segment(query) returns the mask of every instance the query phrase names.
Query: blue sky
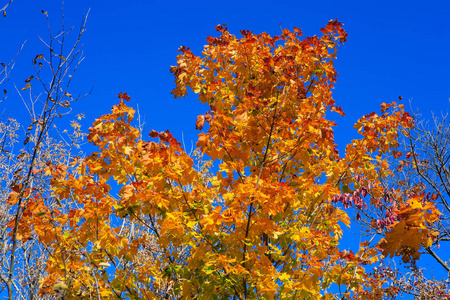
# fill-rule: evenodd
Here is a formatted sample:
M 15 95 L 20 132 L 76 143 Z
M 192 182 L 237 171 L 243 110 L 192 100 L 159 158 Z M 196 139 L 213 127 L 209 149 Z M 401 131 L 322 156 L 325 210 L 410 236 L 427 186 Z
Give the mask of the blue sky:
M 215 34 L 214 26 L 220 23 L 227 23 L 230 31 L 238 35 L 240 29 L 248 29 L 257 33 L 265 31 L 273 35 L 280 33 L 280 27 L 301 27 L 306 35 L 320 34 L 319 29 L 331 19 L 337 18 L 342 22 L 349 35 L 348 43 L 339 48 L 338 57 L 335 65 L 339 75 L 334 94 L 335 99 L 348 115 L 338 119 L 337 137 L 343 140 L 339 143 L 348 142 L 349 128 L 362 115 L 378 109 L 380 103 L 395 100 L 402 95 L 406 105 L 411 98 L 414 106 L 425 112 L 446 110 L 449 105 L 450 90 L 448 71 L 450 67 L 448 52 L 450 45 L 450 26 L 448 22 L 449 1 L 221 1 L 106 1 L 66 0 L 64 8 L 67 26 L 79 26 L 83 14 L 90 8 L 87 29 L 83 39 L 85 59 L 75 77 L 71 92 L 76 94 L 94 87 L 92 94 L 87 98 L 73 105 L 75 113 L 86 112 L 86 125 L 105 112 L 117 101 L 117 92 L 127 92 L 132 98 L 132 105 L 139 104 L 140 111 L 146 122 L 146 129 L 164 130 L 169 128 L 178 139 L 183 131 L 186 143 L 196 138 L 195 117 L 207 110 L 192 97 L 174 100 L 170 92 L 174 85 L 169 69 L 176 61 L 177 49 L 182 45 L 188 46 L 199 55 L 207 37 Z M 31 58 L 45 49 L 36 36 L 46 36 L 47 32 L 45 19 L 40 10 L 48 11 L 52 25 L 59 26 L 61 5 L 59 0 L 40 1 L 24 0 L 15 0 L 8 10 L 7 18 L 0 18 L 0 36 L 2 40 L 0 51 L 0 61 L 6 61 L 26 38 L 27 42 L 24 50 L 17 60 L 16 69 L 9 84 L 16 83 L 19 88 L 24 85 L 23 80 L 33 74 Z M 5 105 L 17 109 L 22 104 L 15 92 L 9 87 L 10 97 Z
M 308 35 L 320 34 L 319 30 L 328 20 L 337 18 L 349 34 L 347 43 L 339 48 L 335 66 L 339 75 L 333 96 L 348 116 L 337 119 L 336 135 L 338 143 L 342 146 L 356 136 L 351 127 L 360 116 L 378 109 L 380 103 L 394 101 L 401 95 L 406 106 L 411 99 L 413 108 L 420 108 L 426 118 L 432 112 L 448 111 L 450 94 L 449 73 L 450 25 L 448 21 L 450 1 L 298 1 L 145 1 L 141 0 L 109 1 L 66 0 L 64 6 L 66 26 L 79 26 L 83 15 L 90 8 L 86 32 L 83 38 L 85 59 L 75 76 L 70 93 L 75 94 L 94 88 L 89 97 L 73 104 L 74 115 L 65 120 L 75 119 L 75 114 L 83 112 L 87 115 L 83 125 L 86 130 L 96 117 L 109 112 L 110 107 L 117 103 L 118 92 L 127 92 L 132 98 L 130 104 L 135 107 L 139 104 L 140 115 L 145 119 L 147 132 L 152 129 L 159 131 L 169 129 L 180 141 L 183 134 L 187 148 L 196 139 L 195 122 L 197 116 L 208 109 L 198 103 L 193 95 L 185 99 L 174 99 L 170 92 L 174 85 L 173 77 L 168 71 L 176 62 L 177 49 L 183 45 L 189 47 L 199 55 L 208 35 L 215 35 L 214 25 L 226 23 L 231 32 L 237 35 L 242 28 L 258 33 L 265 31 L 272 35 L 280 34 L 280 28 L 300 27 Z M 27 40 L 24 50 L 17 59 L 12 77 L 5 87 L 10 97 L 0 105 L 0 112 L 8 111 L 26 124 L 28 115 L 12 84 L 16 83 L 19 89 L 24 86 L 24 80 L 33 74 L 31 59 L 46 49 L 38 40 L 38 35 L 47 36 L 46 21 L 40 10 L 46 10 L 55 29 L 59 25 L 61 1 L 15 0 L 8 9 L 6 18 L 0 18 L 0 61 L 5 62 L 11 58 L 22 43 Z M 0 7 L 7 1 L 0 0 Z

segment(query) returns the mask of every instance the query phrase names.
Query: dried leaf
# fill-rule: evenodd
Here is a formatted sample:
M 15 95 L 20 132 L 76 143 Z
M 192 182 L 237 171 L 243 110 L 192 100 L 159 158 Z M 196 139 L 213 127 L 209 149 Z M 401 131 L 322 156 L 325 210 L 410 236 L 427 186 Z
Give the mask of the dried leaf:
M 32 76 L 31 76 L 25 80 L 25 82 L 29 82 L 36 77 Z
M 400 158 L 403 154 L 402 152 L 393 150 L 392 152 L 393 156 L 395 159 Z
M 196 125 L 196 130 L 201 130 L 203 128 L 205 121 L 205 117 L 203 115 L 199 115 L 197 118 Z
M 65 108 L 70 107 L 70 103 L 66 100 L 59 104 L 61 107 L 67 107 Z
M 19 169 L 15 171 L 13 175 L 13 178 L 17 178 L 20 176 L 17 176 L 21 173 L 19 172 L 22 172 L 22 169 Z
M 153 130 L 149 132 L 149 136 L 153 138 L 155 138 L 159 137 L 159 133 L 157 131 Z
M 27 83 L 25 87 L 20 90 L 23 91 L 28 89 L 32 86 L 31 85 L 30 83 Z

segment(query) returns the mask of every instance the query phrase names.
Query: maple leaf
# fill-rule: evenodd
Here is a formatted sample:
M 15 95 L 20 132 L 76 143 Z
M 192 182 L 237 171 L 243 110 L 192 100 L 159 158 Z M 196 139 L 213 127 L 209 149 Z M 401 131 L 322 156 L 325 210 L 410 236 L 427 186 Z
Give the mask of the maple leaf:
M 433 203 L 428 202 L 424 205 L 419 197 L 413 197 L 407 200 L 407 204 L 395 212 L 401 220 L 390 226 L 390 230 L 386 234 L 386 238 L 381 241 L 379 246 L 383 251 L 383 255 L 387 256 L 402 255 L 403 262 L 409 262 L 411 259 L 418 260 L 420 256 L 419 250 L 423 247 L 430 247 L 432 242 L 437 233 L 430 229 L 428 225 L 437 221 L 442 213 L 438 210 Z
M 123 93 L 119 93 L 118 96 L 119 99 L 123 99 L 127 101 L 130 101 L 131 97 L 128 96 L 127 93 L 121 94 Z

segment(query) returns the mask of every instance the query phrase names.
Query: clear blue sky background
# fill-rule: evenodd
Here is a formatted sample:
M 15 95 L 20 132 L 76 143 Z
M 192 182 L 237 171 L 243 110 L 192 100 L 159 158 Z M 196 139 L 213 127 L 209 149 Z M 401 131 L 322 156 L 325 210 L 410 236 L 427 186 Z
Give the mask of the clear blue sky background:
M 450 1 L 388 1 L 384 0 L 372 1 L 266 1 L 169 1 L 65 0 L 66 26 L 79 26 L 83 15 L 90 8 L 86 32 L 83 38 L 85 59 L 74 79 L 71 93 L 75 94 L 95 88 L 88 98 L 73 104 L 74 113 L 85 112 L 85 130 L 98 116 L 109 112 L 110 107 L 117 103 L 118 92 L 127 92 L 132 97 L 131 106 L 139 105 L 140 112 L 146 123 L 146 130 L 154 129 L 159 131 L 168 129 L 180 140 L 183 133 L 187 149 L 196 138 L 195 117 L 208 109 L 197 102 L 195 96 L 175 100 L 170 93 L 175 84 L 169 70 L 176 62 L 177 49 L 182 45 L 189 46 L 195 53 L 200 54 L 207 36 L 216 34 L 214 25 L 226 23 L 231 32 L 239 36 L 239 30 L 246 29 L 259 33 L 265 31 L 273 35 L 280 34 L 280 26 L 284 28 L 301 27 L 306 35 L 320 34 L 319 30 L 328 20 L 337 18 L 349 34 L 348 43 L 339 48 L 335 66 L 339 74 L 333 97 L 346 113 L 347 117 L 339 118 L 336 133 L 338 143 L 343 145 L 356 136 L 351 127 L 360 116 L 379 109 L 379 103 L 393 101 L 402 96 L 406 105 L 410 99 L 414 108 L 420 108 L 427 118 L 431 111 L 438 112 L 448 110 L 450 93 L 449 75 L 450 65 Z M 0 111 L 6 110 L 23 121 L 29 119 L 20 99 L 10 86 L 15 82 L 19 88 L 24 87 L 24 80 L 33 74 L 31 59 L 45 49 L 38 39 L 38 35 L 47 37 L 46 21 L 40 10 L 48 11 L 53 26 L 59 25 L 61 4 L 59 0 L 15 0 L 8 10 L 7 18 L 0 18 L 0 62 L 10 59 L 24 40 L 29 40 L 17 60 L 15 69 L 8 85 L 9 97 L 6 102 L 0 104 Z M 0 0 L 0 6 L 7 1 Z
M 207 36 L 216 34 L 214 25 L 225 22 L 232 33 L 239 35 L 239 30 L 248 29 L 258 33 L 265 31 L 273 35 L 280 33 L 280 27 L 301 27 L 306 35 L 320 34 L 319 29 L 331 19 L 338 18 L 349 33 L 348 43 L 339 48 L 338 57 L 335 65 L 339 75 L 334 94 L 335 99 L 348 115 L 339 119 L 336 133 L 340 143 L 348 142 L 349 129 L 361 115 L 378 109 L 380 103 L 395 100 L 401 95 L 407 104 L 409 99 L 424 112 L 447 110 L 450 95 L 449 70 L 450 27 L 448 20 L 450 9 L 450 1 L 298 1 L 141 1 L 137 0 L 119 1 L 113 0 L 107 1 L 65 0 L 66 25 L 78 27 L 83 14 L 90 8 L 87 29 L 83 39 L 85 60 L 77 73 L 71 90 L 73 94 L 89 90 L 94 84 L 94 90 L 89 97 L 73 105 L 74 112 L 85 112 L 87 125 L 117 102 L 116 94 L 121 91 L 126 92 L 132 97 L 132 105 L 139 103 L 140 112 L 147 122 L 146 129 L 164 130 L 169 128 L 178 139 L 184 133 L 186 143 L 196 138 L 195 125 L 196 116 L 206 111 L 193 97 L 175 101 L 170 93 L 175 84 L 168 68 L 176 62 L 177 49 L 182 45 L 189 46 L 195 53 L 200 54 Z M 61 4 L 59 0 L 36 1 L 32 0 L 15 0 L 8 10 L 7 18 L 0 18 L 0 61 L 7 61 L 24 40 L 28 40 L 24 50 L 17 60 L 16 69 L 10 82 L 22 87 L 26 78 L 33 74 L 31 60 L 35 55 L 45 50 L 38 40 L 37 35 L 47 37 L 46 22 L 41 10 L 48 11 L 53 26 L 59 25 Z M 13 90 L 9 88 L 10 99 L 1 105 L 18 109 L 23 105 Z

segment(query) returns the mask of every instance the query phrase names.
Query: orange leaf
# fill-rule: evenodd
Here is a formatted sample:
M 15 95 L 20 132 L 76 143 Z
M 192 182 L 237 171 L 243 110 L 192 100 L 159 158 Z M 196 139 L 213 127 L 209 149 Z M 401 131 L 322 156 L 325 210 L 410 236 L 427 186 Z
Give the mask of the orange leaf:
M 197 118 L 196 125 L 196 130 L 201 130 L 203 128 L 205 121 L 205 117 L 203 115 L 199 115 Z

